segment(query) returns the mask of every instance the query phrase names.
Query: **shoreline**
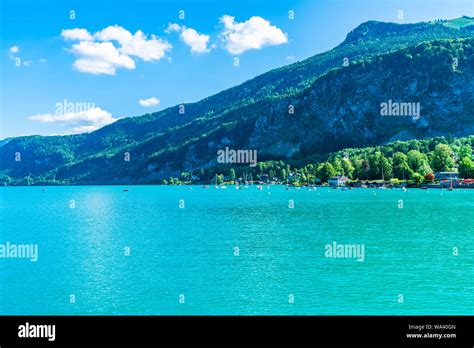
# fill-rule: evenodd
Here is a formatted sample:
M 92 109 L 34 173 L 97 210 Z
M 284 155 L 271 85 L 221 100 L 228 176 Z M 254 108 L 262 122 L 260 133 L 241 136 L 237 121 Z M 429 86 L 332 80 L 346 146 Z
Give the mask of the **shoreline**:
M 268 184 L 264 183 L 242 184 L 230 184 L 226 183 L 218 185 L 208 184 L 141 184 L 134 183 L 134 184 L 121 183 L 113 184 L 93 184 L 89 183 L 79 184 L 48 184 L 40 183 L 42 184 L 22 185 L 6 185 L 0 186 L 0 188 L 11 187 L 80 187 L 89 186 L 93 187 L 104 186 L 130 187 L 139 186 L 152 186 L 175 187 L 193 187 L 206 189 L 219 188 L 244 187 L 248 188 L 253 186 L 257 187 L 269 187 L 273 186 L 278 187 L 283 187 L 291 189 L 315 189 L 319 188 L 324 189 L 349 190 L 356 189 L 385 189 L 389 190 L 394 189 L 416 189 L 425 190 L 430 189 L 451 190 L 449 187 L 437 186 L 414 186 L 410 185 L 402 186 L 397 185 L 392 187 L 381 185 L 373 186 L 340 186 L 318 185 L 291 185 L 276 183 Z M 452 190 L 462 189 L 474 189 L 474 185 L 463 187 L 453 186 Z

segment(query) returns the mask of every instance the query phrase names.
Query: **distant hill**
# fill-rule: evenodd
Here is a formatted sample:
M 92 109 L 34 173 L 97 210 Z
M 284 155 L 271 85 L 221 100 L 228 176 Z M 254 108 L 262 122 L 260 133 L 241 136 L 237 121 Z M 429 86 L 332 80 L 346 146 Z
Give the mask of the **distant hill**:
M 441 136 L 461 136 L 474 134 L 474 18 L 463 17 L 455 20 L 405 24 L 384 23 L 373 21 L 364 23 L 355 28 L 340 45 L 331 50 L 299 62 L 270 71 L 244 83 L 197 102 L 184 105 L 185 114 L 180 113 L 180 105 L 158 112 L 138 117 L 125 118 L 89 134 L 46 137 L 38 136 L 18 137 L 0 143 L 0 172 L 13 178 L 22 178 L 28 175 L 43 180 L 58 180 L 72 184 L 151 183 L 170 176 L 178 176 L 180 172 L 216 166 L 217 151 L 227 146 L 236 149 L 257 149 L 259 159 L 307 158 L 348 147 L 361 147 L 382 144 L 392 141 Z M 382 103 L 414 103 L 420 107 L 419 117 L 381 115 Z M 130 161 L 124 161 L 124 152 L 130 152 Z M 21 161 L 15 161 L 15 153 L 21 153 Z

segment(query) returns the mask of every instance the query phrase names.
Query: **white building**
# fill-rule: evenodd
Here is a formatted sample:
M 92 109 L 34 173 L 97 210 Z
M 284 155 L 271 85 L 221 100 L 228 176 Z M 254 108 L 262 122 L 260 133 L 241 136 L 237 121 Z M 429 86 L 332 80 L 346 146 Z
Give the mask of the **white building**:
M 329 186 L 334 187 L 345 186 L 347 182 L 347 181 L 351 180 L 349 178 L 342 175 L 338 175 L 338 176 L 330 178 L 328 181 Z

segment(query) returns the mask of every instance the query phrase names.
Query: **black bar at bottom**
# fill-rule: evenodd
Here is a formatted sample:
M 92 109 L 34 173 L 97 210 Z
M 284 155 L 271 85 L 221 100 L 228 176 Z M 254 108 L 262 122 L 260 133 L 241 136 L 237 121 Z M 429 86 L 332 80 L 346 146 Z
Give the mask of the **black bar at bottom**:
M 294 316 L 288 317 L 276 316 L 106 316 L 3 316 L 0 319 L 0 347 L 5 348 L 12 346 L 74 344 L 127 344 L 135 346 L 143 344 L 226 344 L 237 343 L 272 344 L 276 343 L 295 344 L 314 343 L 351 345 L 356 344 L 423 345 L 474 346 L 474 316 L 378 316 L 374 317 L 362 316 Z M 22 335 L 41 335 L 47 337 L 18 337 Z M 54 340 L 52 340 L 52 328 L 43 325 L 54 325 Z

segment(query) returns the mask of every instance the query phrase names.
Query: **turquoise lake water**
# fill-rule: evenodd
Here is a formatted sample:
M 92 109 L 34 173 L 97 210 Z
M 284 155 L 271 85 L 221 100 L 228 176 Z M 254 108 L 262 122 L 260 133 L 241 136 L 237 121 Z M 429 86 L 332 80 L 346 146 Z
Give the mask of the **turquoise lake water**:
M 0 187 L 0 244 L 38 244 L 38 260 L 0 257 L 0 314 L 65 315 L 69 314 L 192 315 L 345 315 L 474 314 L 474 190 L 386 190 L 356 189 L 348 191 L 319 188 L 315 191 L 299 190 L 273 186 L 259 191 L 255 185 L 242 190 L 193 187 L 129 186 L 126 193 L 121 186 L 84 186 L 80 187 Z M 364 260 L 325 257 L 325 245 L 340 244 L 364 245 Z

